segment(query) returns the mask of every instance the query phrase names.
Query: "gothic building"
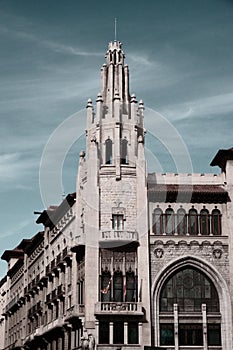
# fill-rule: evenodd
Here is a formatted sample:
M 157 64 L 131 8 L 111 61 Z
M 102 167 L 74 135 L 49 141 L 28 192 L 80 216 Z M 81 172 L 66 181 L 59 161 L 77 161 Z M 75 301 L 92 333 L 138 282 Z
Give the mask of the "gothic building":
M 0 282 L 0 315 L 1 349 L 65 350 L 84 349 L 115 350 L 139 349 L 196 350 L 232 350 L 233 261 L 230 254 L 232 243 L 231 231 L 233 220 L 233 149 L 219 151 L 210 165 L 221 167 L 221 174 L 147 174 L 144 147 L 145 134 L 144 123 L 144 106 L 141 99 L 138 104 L 135 95 L 129 95 L 129 70 L 119 41 L 109 42 L 105 63 L 101 69 L 101 91 L 97 97 L 95 111 L 91 99 L 87 105 L 86 151 L 80 153 L 76 192 L 68 195 L 59 206 L 52 206 L 44 210 L 37 219 L 37 223 L 43 225 L 43 229 L 30 239 L 23 239 L 16 248 L 4 252 L 1 258 L 8 262 L 8 273 Z

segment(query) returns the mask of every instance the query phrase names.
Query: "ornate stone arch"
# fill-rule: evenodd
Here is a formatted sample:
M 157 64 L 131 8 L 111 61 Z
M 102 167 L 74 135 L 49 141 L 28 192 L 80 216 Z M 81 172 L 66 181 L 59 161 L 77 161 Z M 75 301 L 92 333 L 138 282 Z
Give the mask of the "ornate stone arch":
M 230 305 L 231 305 L 230 293 L 226 281 L 217 269 L 213 266 L 203 259 L 187 255 L 174 259 L 165 265 L 160 271 L 153 282 L 151 291 L 152 299 L 152 329 L 155 346 L 159 346 L 159 299 L 162 287 L 169 276 L 171 276 L 177 271 L 187 266 L 192 267 L 198 270 L 204 274 L 212 281 L 216 288 L 218 294 L 220 307 L 221 319 L 222 347 L 222 349 L 227 350 L 232 350 L 232 314 Z

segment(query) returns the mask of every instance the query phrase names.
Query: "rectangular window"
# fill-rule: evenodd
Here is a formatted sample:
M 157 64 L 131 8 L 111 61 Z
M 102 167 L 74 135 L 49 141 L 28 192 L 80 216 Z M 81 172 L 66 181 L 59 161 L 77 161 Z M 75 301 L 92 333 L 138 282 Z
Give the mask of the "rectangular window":
M 160 345 L 174 345 L 174 325 L 172 324 L 160 324 Z
M 136 322 L 129 322 L 128 325 L 128 344 L 138 344 L 138 323 Z
M 220 324 L 208 324 L 207 328 L 208 344 L 210 346 L 221 346 L 221 331 Z
M 123 228 L 123 215 L 112 215 L 112 229 L 117 230 L 123 230 L 124 226 Z
M 102 321 L 100 322 L 99 323 L 99 343 L 102 344 L 109 344 L 109 322 L 106 322 Z
M 202 325 L 200 324 L 180 324 L 179 327 L 179 344 L 182 345 L 186 345 L 191 346 L 193 345 L 198 346 L 202 346 L 203 344 L 203 334 Z
M 124 344 L 124 323 L 122 322 L 114 322 L 113 327 L 113 343 L 116 344 Z

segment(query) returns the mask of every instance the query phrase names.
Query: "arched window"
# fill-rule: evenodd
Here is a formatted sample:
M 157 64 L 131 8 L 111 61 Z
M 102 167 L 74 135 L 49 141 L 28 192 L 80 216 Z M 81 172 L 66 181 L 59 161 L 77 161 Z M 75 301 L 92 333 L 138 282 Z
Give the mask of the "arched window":
M 112 141 L 111 139 L 107 139 L 105 142 L 106 147 L 105 150 L 105 163 L 108 164 L 112 164 Z
M 221 214 L 220 210 L 219 210 L 215 208 L 216 209 L 212 210 L 211 224 L 212 234 L 215 235 L 221 235 Z
M 121 147 L 120 154 L 121 160 L 121 164 L 128 164 L 128 156 L 127 151 L 128 141 L 126 139 L 122 139 L 121 142 Z
M 177 212 L 177 233 L 180 235 L 185 235 L 187 232 L 187 219 L 185 210 L 183 208 L 179 208 Z
M 173 310 L 173 305 L 178 303 L 179 311 L 182 312 L 200 312 L 201 310 L 202 304 L 206 304 L 208 312 L 219 312 L 219 304 L 218 295 L 215 287 L 213 283 L 201 272 L 195 269 L 190 267 L 186 267 L 167 279 L 162 289 L 160 297 L 160 311 L 165 312 Z
M 163 234 L 164 230 L 163 231 L 162 219 L 162 215 L 163 213 L 161 209 L 160 208 L 156 208 L 153 213 L 152 219 L 153 231 L 154 234 L 157 235 Z
M 174 234 L 174 210 L 171 208 L 167 208 L 165 212 L 165 223 L 164 221 L 165 226 L 165 230 L 166 234 L 170 235 Z
M 126 272 L 126 292 L 125 301 L 127 302 L 131 302 L 136 301 L 136 279 L 134 273 L 135 272 Z
M 123 276 L 121 271 L 117 271 L 114 273 L 113 280 L 113 295 L 114 301 L 118 302 L 122 302 L 123 300 Z
M 174 345 L 176 336 L 180 346 L 203 346 L 203 318 L 202 313 L 204 304 L 206 306 L 207 318 L 207 333 L 208 345 L 221 346 L 221 335 L 220 312 L 218 293 L 214 284 L 204 273 L 190 266 L 186 266 L 167 278 L 161 290 L 159 301 L 160 335 L 160 345 Z M 182 322 L 178 317 L 178 334 L 176 335 L 174 331 L 174 315 L 175 309 L 182 314 Z M 163 321 L 166 314 L 166 322 Z M 173 307 L 177 304 L 177 308 Z
M 189 210 L 189 218 L 188 216 L 189 222 L 189 234 L 192 235 L 197 235 L 198 233 L 198 219 L 197 210 L 193 208 Z
M 210 233 L 210 228 L 209 211 L 205 208 L 200 211 L 200 233 L 203 235 L 209 235 Z

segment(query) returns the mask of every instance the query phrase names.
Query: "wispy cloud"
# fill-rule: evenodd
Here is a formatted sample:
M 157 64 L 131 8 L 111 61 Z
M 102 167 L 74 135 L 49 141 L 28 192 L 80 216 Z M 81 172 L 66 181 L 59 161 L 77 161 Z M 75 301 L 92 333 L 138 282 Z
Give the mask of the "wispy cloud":
M 21 155 L 16 153 L 12 154 L 8 153 L 9 154 L 4 154 L 0 155 L 0 179 L 1 183 L 12 183 L 17 184 L 17 181 L 24 179 L 25 181 L 25 176 L 29 176 L 32 172 L 34 168 L 38 165 L 35 159 L 24 159 Z M 4 190 L 4 186 L 2 186 L 3 191 Z
M 212 115 L 216 115 L 228 113 L 233 112 L 233 91 L 228 93 L 212 96 L 198 99 L 172 105 L 167 106 L 160 109 L 160 112 L 171 120 L 174 121 L 183 121 L 190 118 L 194 117 L 203 117 Z

